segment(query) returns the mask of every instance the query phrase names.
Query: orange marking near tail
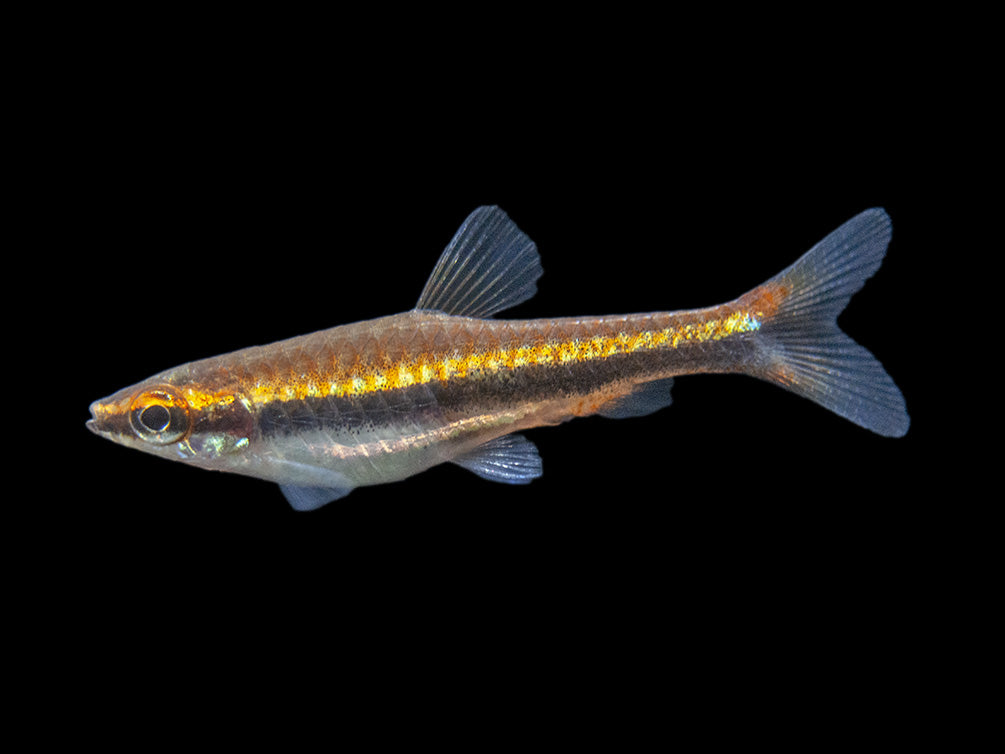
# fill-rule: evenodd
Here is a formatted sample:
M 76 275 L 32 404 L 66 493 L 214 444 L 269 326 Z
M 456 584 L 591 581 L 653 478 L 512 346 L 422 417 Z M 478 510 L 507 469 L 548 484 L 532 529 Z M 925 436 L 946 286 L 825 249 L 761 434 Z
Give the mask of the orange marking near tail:
M 769 318 L 775 314 L 792 290 L 780 282 L 769 282 L 755 289 L 740 300 L 743 306 L 760 318 Z

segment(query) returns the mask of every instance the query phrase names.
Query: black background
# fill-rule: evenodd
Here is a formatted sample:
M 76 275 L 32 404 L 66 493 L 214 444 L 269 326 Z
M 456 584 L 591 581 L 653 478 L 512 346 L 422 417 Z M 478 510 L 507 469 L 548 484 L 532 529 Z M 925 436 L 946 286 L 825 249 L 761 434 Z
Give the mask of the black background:
M 43 435 L 59 434 L 59 463 L 46 468 L 40 532 L 61 542 L 58 586 L 74 617 L 132 643 L 152 636 L 169 659 L 195 646 L 228 655 L 236 634 L 260 647 L 301 647 L 344 664 L 352 682 L 379 693 L 354 663 L 418 690 L 440 672 L 461 688 L 491 676 L 600 691 L 608 684 L 679 681 L 715 707 L 721 682 L 753 698 L 768 681 L 793 690 L 866 677 L 874 687 L 918 678 L 916 627 L 927 613 L 927 594 L 944 589 L 944 567 L 957 530 L 945 524 L 935 400 L 921 382 L 931 367 L 929 318 L 918 306 L 946 281 L 932 222 L 945 208 L 947 154 L 925 118 L 931 105 L 904 69 L 826 72 L 810 82 L 794 80 L 788 63 L 716 75 L 647 49 L 615 67 L 603 58 L 533 76 L 450 63 L 433 73 L 374 74 L 365 59 L 331 58 L 321 49 L 243 47 L 218 53 L 166 45 L 148 56 L 139 42 L 87 50 L 86 65 L 65 70 L 53 119 L 40 124 L 55 156 L 39 195 L 60 210 L 38 228 L 38 261 L 54 266 L 53 248 L 71 251 L 57 267 L 65 319 L 46 339 L 58 374 L 59 422 L 44 421 Z M 502 316 L 523 318 L 689 308 L 727 302 L 780 270 L 845 220 L 873 205 L 887 208 L 895 229 L 887 260 L 841 318 L 842 327 L 878 357 L 904 393 L 913 425 L 905 439 L 880 438 L 776 387 L 736 376 L 678 378 L 672 407 L 645 418 L 617 421 L 592 418 L 527 433 L 541 450 L 545 476 L 528 486 L 493 485 L 449 464 L 394 485 L 362 489 L 312 514 L 295 513 L 269 482 L 187 468 L 108 443 L 85 430 L 88 403 L 175 364 L 410 308 L 444 245 L 467 214 L 481 204 L 499 204 L 538 245 L 545 271 L 535 298 Z M 643 710 L 661 698 L 639 693 Z

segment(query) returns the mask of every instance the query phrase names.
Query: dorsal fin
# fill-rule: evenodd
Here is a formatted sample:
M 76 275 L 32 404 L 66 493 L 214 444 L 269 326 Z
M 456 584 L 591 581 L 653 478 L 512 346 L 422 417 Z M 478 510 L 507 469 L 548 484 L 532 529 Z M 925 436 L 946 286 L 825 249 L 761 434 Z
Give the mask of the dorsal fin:
M 483 206 L 471 213 L 442 253 L 417 303 L 416 309 L 437 310 L 448 314 L 473 317 L 488 317 L 531 298 L 536 291 L 536 281 L 543 272 L 536 246 L 500 208 L 493 206 Z

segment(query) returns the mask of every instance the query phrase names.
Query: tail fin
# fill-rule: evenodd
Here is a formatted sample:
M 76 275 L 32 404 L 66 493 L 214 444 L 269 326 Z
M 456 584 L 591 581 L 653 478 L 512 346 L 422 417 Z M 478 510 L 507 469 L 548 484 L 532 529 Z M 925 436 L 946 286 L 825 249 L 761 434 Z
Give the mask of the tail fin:
M 853 295 L 880 266 L 892 233 L 891 221 L 883 209 L 875 208 L 861 213 L 830 234 L 788 268 L 755 291 L 775 291 L 780 294 L 777 308 L 764 322 L 761 329 L 768 355 L 768 363 L 757 375 L 812 400 L 857 424 L 884 436 L 899 437 L 907 432 L 910 421 L 902 394 L 878 361 L 839 329 L 836 320 Z

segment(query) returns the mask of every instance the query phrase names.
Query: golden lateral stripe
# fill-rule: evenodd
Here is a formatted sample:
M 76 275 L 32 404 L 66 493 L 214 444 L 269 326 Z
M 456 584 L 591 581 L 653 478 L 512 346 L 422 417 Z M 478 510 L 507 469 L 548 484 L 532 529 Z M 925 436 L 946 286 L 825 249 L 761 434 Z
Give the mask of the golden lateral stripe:
M 317 372 L 303 375 L 302 380 L 287 382 L 262 381 L 246 391 L 246 399 L 255 404 L 328 396 L 341 397 L 356 397 L 382 391 L 493 374 L 526 367 L 579 363 L 662 348 L 676 348 L 685 343 L 700 343 L 758 329 L 761 323 L 750 312 L 740 311 L 726 317 L 661 329 L 603 335 L 477 351 L 457 356 L 421 352 L 397 362 L 369 368 L 332 380 L 321 379 Z M 192 388 L 185 394 L 193 408 L 234 400 L 233 394 L 225 392 L 208 393 Z

